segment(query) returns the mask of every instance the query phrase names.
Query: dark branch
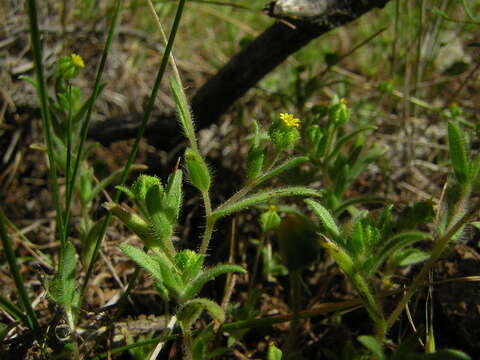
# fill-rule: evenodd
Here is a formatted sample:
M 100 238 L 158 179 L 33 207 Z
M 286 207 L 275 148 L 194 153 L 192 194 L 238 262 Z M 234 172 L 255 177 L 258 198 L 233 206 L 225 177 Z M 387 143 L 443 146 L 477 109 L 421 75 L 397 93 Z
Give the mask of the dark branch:
M 234 56 L 218 73 L 211 78 L 196 92 L 191 101 L 192 109 L 198 129 L 205 128 L 217 121 L 220 116 L 226 112 L 231 105 L 270 72 L 283 62 L 287 57 L 294 53 L 314 39 L 337 27 L 344 25 L 358 18 L 372 9 L 385 6 L 390 0 L 337 0 L 335 8 L 324 15 L 309 18 L 293 19 L 288 19 L 295 29 L 283 23 L 275 23 L 267 29 L 251 43 Z M 113 118 L 105 122 L 99 122 L 93 123 L 89 133 L 90 137 L 103 143 L 108 143 L 114 141 L 133 137 L 140 120 L 140 114 L 131 115 Z M 171 147 L 178 139 L 180 132 L 174 114 L 156 113 L 151 121 L 146 133 L 148 140 L 154 144 L 165 149 Z

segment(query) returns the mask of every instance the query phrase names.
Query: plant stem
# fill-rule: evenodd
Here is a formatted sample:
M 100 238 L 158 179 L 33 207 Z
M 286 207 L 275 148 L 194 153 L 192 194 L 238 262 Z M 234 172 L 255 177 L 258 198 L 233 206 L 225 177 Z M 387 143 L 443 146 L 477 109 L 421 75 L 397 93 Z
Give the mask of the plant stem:
M 25 326 L 29 326 L 29 321 L 28 317 L 26 317 L 20 308 L 19 308 L 9 300 L 0 294 L 0 308 L 5 311 L 8 315 L 13 317 L 16 320 L 24 324 Z
M 185 360 L 193 360 L 193 343 L 190 329 L 186 328 L 184 329 L 183 330 L 184 343 L 185 349 Z
M 251 190 L 253 189 L 256 184 L 256 183 L 255 179 L 252 183 L 246 185 L 241 189 L 220 205 L 215 209 L 215 212 L 224 208 L 240 199 L 244 196 Z
M 71 204 L 77 176 L 80 166 L 84 144 L 86 140 L 90 123 L 92 117 L 94 104 L 101 91 L 102 86 L 101 82 L 103 73 L 111 46 L 116 27 L 120 17 L 120 11 L 123 0 L 116 0 L 113 13 L 112 20 L 109 31 L 100 62 L 96 75 L 92 95 L 88 101 L 87 112 L 80 131 L 80 137 L 76 152 L 76 156 L 70 183 L 67 188 L 67 193 L 65 207 L 65 224 L 69 224 L 71 213 Z
M 429 271 L 438 260 L 442 254 L 449 242 L 453 237 L 470 219 L 476 212 L 480 210 L 480 200 L 472 208 L 472 209 L 459 219 L 443 236 L 438 239 L 429 259 L 423 266 L 410 285 L 407 289 L 403 297 L 388 318 L 386 328 L 387 331 L 391 328 L 413 295 L 422 284 L 429 272 Z
M 211 216 L 207 216 L 206 220 L 205 229 L 203 237 L 200 248 L 199 253 L 203 255 L 207 253 L 209 243 L 211 239 L 213 232 L 214 227 L 216 220 L 215 218 L 210 215 Z
M 381 307 L 373 293 L 364 277 L 358 274 L 353 274 L 350 278 L 357 291 L 362 298 L 365 307 L 369 315 L 373 321 L 375 325 L 375 330 L 377 338 L 382 342 L 386 333 L 386 322 L 384 314 Z

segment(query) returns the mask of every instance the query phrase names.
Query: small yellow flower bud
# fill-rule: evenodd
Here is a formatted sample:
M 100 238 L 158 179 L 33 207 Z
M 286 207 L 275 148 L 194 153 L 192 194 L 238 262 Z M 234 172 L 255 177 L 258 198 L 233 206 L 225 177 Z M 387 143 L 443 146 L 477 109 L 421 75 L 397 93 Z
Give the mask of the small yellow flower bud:
M 300 119 L 296 118 L 295 118 L 293 114 L 285 113 L 280 113 L 280 118 L 286 126 L 291 127 L 298 127 L 300 124 Z
M 84 68 L 85 66 L 84 60 L 83 60 L 81 56 L 75 53 L 72 53 L 70 56 L 73 63 L 77 68 Z

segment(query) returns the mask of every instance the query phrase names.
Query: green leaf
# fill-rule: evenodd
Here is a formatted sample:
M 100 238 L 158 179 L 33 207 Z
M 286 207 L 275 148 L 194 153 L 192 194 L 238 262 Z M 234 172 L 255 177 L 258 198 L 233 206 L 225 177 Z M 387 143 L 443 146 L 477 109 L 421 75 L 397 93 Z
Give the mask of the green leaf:
M 75 289 L 76 251 L 72 243 L 68 241 L 62 250 L 61 258 L 59 266 L 59 271 L 53 279 L 49 288 L 50 293 L 53 299 L 64 308 L 65 311 L 70 317 L 75 304 L 74 305 Z
M 159 186 L 152 186 L 148 191 L 146 195 L 145 202 L 148 210 L 150 223 L 152 229 L 158 245 L 166 254 L 172 261 L 176 252 L 171 240 L 171 236 L 173 232 L 173 227 L 165 211 L 163 202 L 164 200 L 164 194 Z
M 375 161 L 379 158 L 384 155 L 388 148 L 385 146 L 378 145 L 374 145 L 373 147 L 357 160 L 354 166 L 353 165 L 349 171 L 348 178 L 351 182 L 352 181 L 357 178 L 364 169 L 371 163 Z
M 136 263 L 143 268 L 159 282 L 162 283 L 164 282 L 162 270 L 158 262 L 153 258 L 147 254 L 143 251 L 137 248 L 127 244 L 122 244 L 118 246 L 122 251 Z
M 375 273 L 384 260 L 391 255 L 396 251 L 411 245 L 416 242 L 424 240 L 431 240 L 432 236 L 427 233 L 415 231 L 410 231 L 408 232 L 403 232 L 396 234 L 387 240 L 385 242 L 378 250 L 373 258 L 371 265 L 366 271 L 371 275 Z
M 181 272 L 183 279 L 186 283 L 198 276 L 202 272 L 202 268 L 204 259 L 204 255 L 199 254 L 192 250 L 186 249 L 177 253 L 175 257 L 175 261 L 176 265 Z
M 327 209 L 319 203 L 315 201 L 310 199 L 306 199 L 305 202 L 308 206 L 312 208 L 317 217 L 318 217 L 329 234 L 333 235 L 336 238 L 340 237 L 340 231 L 336 224 L 334 219 Z
M 366 229 L 368 225 L 365 218 L 361 218 L 354 223 L 354 227 L 352 233 L 348 236 L 344 246 L 345 250 L 350 254 L 352 258 L 357 264 L 363 260 L 362 258 L 366 249 L 368 249 Z
M 192 117 L 188 103 L 184 92 L 180 85 L 174 77 L 171 77 L 170 80 L 171 89 L 173 93 L 181 126 L 192 147 L 196 148 L 196 139 L 194 125 Z
M 281 360 L 282 358 L 282 351 L 278 348 L 277 348 L 273 342 L 270 342 L 268 348 L 267 352 L 267 356 L 266 360 Z
M 137 177 L 137 179 L 132 186 L 131 190 L 135 195 L 136 200 L 140 203 L 143 203 L 146 199 L 148 191 L 153 187 L 158 187 L 160 192 L 163 194 L 163 187 L 161 182 L 159 178 L 152 176 L 142 174 Z
M 203 273 L 189 283 L 184 291 L 182 296 L 185 300 L 190 299 L 196 296 L 201 290 L 205 284 L 220 275 L 231 272 L 246 273 L 246 272 L 241 266 L 232 264 L 224 264 L 220 265 L 217 265 L 204 271 Z
M 169 218 L 170 222 L 173 224 L 177 223 L 182 204 L 182 184 L 183 174 L 181 170 L 176 170 L 174 174 L 170 175 L 167 185 L 165 198 L 164 200 L 166 209 L 166 213 Z
M 474 14 L 467 4 L 466 0 L 462 0 L 462 4 L 465 12 L 470 19 L 470 20 L 475 22 L 479 21 L 476 19 L 478 19 Z
M 102 205 L 115 216 L 119 219 L 144 242 L 146 246 L 151 247 L 159 246 L 156 240 L 152 235 L 151 231 L 150 226 L 144 219 L 137 215 L 129 212 L 113 202 L 107 202 Z
M 204 160 L 202 156 L 196 151 L 190 148 L 187 148 L 184 155 L 187 169 L 191 183 L 199 190 L 202 192 L 206 192 L 209 188 L 211 183 L 211 177 L 207 165 Z
M 410 230 L 415 228 L 420 225 L 431 223 L 435 217 L 435 213 L 432 202 L 422 201 L 414 204 L 413 207 L 409 207 L 403 210 L 398 219 L 397 224 L 397 229 L 404 230 Z
M 246 174 L 248 180 L 253 181 L 262 171 L 264 162 L 265 154 L 265 149 L 255 148 L 252 147 L 249 151 L 247 158 Z
M 408 248 L 399 250 L 394 256 L 393 259 L 394 264 L 401 267 L 406 266 L 413 265 L 417 264 L 426 260 L 430 257 L 430 254 L 415 248 Z
M 478 179 L 480 171 L 480 154 L 477 154 L 471 164 L 469 178 L 471 179 L 472 183 L 477 184 L 479 179 Z
M 82 240 L 81 256 L 82 262 L 87 269 L 89 265 L 94 251 L 94 249 L 97 241 L 99 237 L 102 230 L 103 225 L 104 217 L 96 222 L 89 230 L 85 237 Z
M 196 320 L 203 310 L 205 310 L 216 320 L 222 323 L 225 321 L 225 315 L 223 310 L 218 304 L 213 301 L 209 299 L 203 298 L 199 298 L 187 301 L 179 310 L 177 314 L 178 320 L 183 323 L 184 328 L 190 328 L 191 324 Z
M 267 232 L 276 228 L 280 225 L 281 221 L 280 217 L 276 211 L 276 207 L 275 206 L 271 206 L 269 210 L 265 212 L 260 215 L 260 222 L 261 228 L 263 232 Z
M 300 187 L 289 187 L 271 190 L 266 190 L 244 198 L 232 204 L 225 206 L 221 206 L 215 210 L 212 214 L 213 217 L 218 218 L 232 214 L 258 204 L 282 197 L 293 196 L 319 197 L 320 193 L 316 190 L 310 188 L 298 186 Z
M 349 254 L 340 246 L 336 243 L 328 239 L 324 239 L 320 244 L 327 250 L 329 254 L 334 260 L 337 264 L 347 276 L 353 276 L 355 272 L 355 266 L 353 261 Z
M 375 337 L 368 335 L 362 335 L 357 338 L 358 341 L 365 347 L 370 350 L 377 360 L 384 360 L 385 356 L 383 351 L 383 347 L 381 343 Z
M 129 187 L 122 185 L 118 185 L 114 188 L 122 192 L 131 200 L 135 200 L 135 196 L 133 192 L 131 191 Z
M 185 287 L 185 283 L 184 283 L 180 273 L 176 267 L 171 261 L 163 252 L 161 249 L 153 249 L 154 252 L 152 253 L 151 258 L 157 262 L 160 267 L 164 284 L 171 294 L 174 297 L 178 300 L 180 300 L 183 290 Z
M 456 177 L 460 184 L 464 184 L 469 180 L 468 175 L 470 174 L 469 167 L 468 150 L 467 145 L 465 140 L 465 136 L 462 132 L 460 128 L 456 123 L 452 122 L 448 122 L 448 136 L 450 156 L 454 173 Z

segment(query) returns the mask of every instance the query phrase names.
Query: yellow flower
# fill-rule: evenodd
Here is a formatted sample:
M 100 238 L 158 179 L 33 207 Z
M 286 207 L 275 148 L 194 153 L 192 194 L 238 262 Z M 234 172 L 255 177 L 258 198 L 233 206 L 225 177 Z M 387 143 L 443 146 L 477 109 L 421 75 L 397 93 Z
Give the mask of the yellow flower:
M 77 68 L 84 68 L 85 66 L 84 60 L 83 60 L 81 56 L 75 53 L 72 53 L 70 56 L 73 63 Z
M 300 124 L 300 119 L 296 118 L 295 118 L 293 114 L 285 113 L 280 113 L 280 118 L 286 126 L 291 127 L 298 127 Z

